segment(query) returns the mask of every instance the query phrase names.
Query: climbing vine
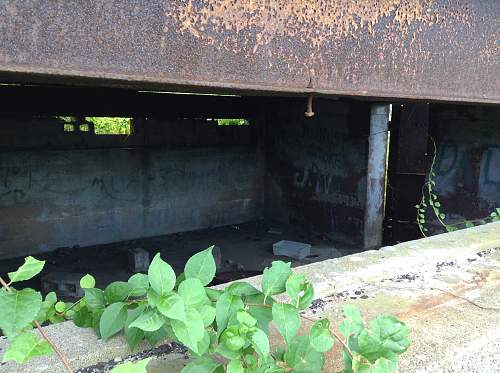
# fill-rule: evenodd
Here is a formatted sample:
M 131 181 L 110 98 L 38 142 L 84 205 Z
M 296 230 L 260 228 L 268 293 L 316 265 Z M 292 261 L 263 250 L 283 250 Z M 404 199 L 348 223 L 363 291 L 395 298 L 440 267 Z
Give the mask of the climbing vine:
M 56 352 L 68 371 L 72 372 L 64 356 L 44 334 L 40 324 L 71 319 L 79 327 L 92 328 L 104 342 L 119 333 L 123 333 L 132 351 L 141 341 L 146 340 L 153 346 L 167 339 L 181 343 L 188 349 L 193 360 L 183 368 L 182 373 L 319 373 L 324 367 L 326 353 L 331 350 L 335 342 L 340 343 L 345 373 L 358 372 L 384 373 L 396 371 L 399 356 L 406 351 L 410 344 L 408 327 L 394 316 L 380 315 L 366 324 L 356 306 L 345 305 L 343 309 L 344 318 L 338 333 L 328 319 L 308 319 L 300 313 L 310 306 L 314 298 L 314 288 L 304 274 L 293 274 L 290 263 L 276 261 L 264 270 L 260 290 L 246 282 L 233 282 L 222 291 L 206 287 L 215 277 L 216 267 L 211 247 L 196 254 L 187 261 L 183 273 L 177 276 L 170 265 L 157 254 L 152 261 L 147 274 L 135 274 L 126 281 L 113 282 L 103 290 L 95 287 L 95 279 L 88 274 L 79 281 L 86 295 L 75 303 L 58 302 L 55 293 L 49 293 L 43 301 L 40 293 L 28 288 L 18 289 L 12 286 L 34 277 L 43 269 L 44 263 L 29 256 L 18 270 L 9 274 L 9 284 L 0 278 L 3 288 L 0 292 L 0 327 L 11 343 L 4 354 L 3 361 L 25 362 L 36 357 Z M 131 362 L 114 367 L 113 373 L 146 372 L 147 359 L 136 363 Z M 282 345 L 275 349 L 269 342 L 269 326 L 272 320 L 283 341 Z M 298 333 L 305 318 L 312 326 L 304 333 Z M 288 301 L 279 301 L 274 297 L 285 293 Z M 40 329 L 41 338 L 32 331 L 34 325 Z
M 494 221 L 500 221 L 500 208 L 496 208 L 488 217 L 472 220 L 464 220 L 460 222 L 451 224 L 446 222 L 447 217 L 443 209 L 437 193 L 435 190 L 436 183 L 434 179 L 436 178 L 435 166 L 437 155 L 437 149 L 435 141 L 431 139 L 433 146 L 433 156 L 427 179 L 422 188 L 422 194 L 420 202 L 415 206 L 417 210 L 417 223 L 421 233 L 425 238 L 428 234 L 427 221 L 426 217 L 429 213 L 434 215 L 438 223 L 448 232 L 452 232 L 460 229 L 461 228 L 468 228 L 488 223 Z

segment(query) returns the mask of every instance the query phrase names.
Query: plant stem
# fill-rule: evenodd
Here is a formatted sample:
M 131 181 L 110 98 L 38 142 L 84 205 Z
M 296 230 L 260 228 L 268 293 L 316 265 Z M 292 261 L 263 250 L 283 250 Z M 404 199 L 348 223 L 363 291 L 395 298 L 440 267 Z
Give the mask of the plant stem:
M 247 306 L 252 307 L 259 307 L 272 308 L 272 305 L 264 304 L 258 304 L 250 303 L 246 303 Z
M 215 354 L 213 355 L 212 355 L 214 359 L 215 359 L 220 363 L 224 365 L 226 364 L 226 362 L 224 358 Z
M 331 327 L 330 330 L 332 334 L 333 334 L 336 339 L 340 342 L 352 358 L 353 356 L 352 352 L 348 346 L 336 332 Z M 263 304 L 258 304 L 248 303 L 245 305 L 252 307 L 261 307 L 272 308 L 272 306 L 271 305 Z M 312 322 L 318 321 L 303 315 L 299 315 L 301 317 Z
M 64 366 L 69 373 L 73 373 L 73 371 L 69 365 L 66 358 L 65 357 L 59 349 L 50 338 L 46 335 L 41 326 L 37 320 L 34 320 L 34 323 L 41 335 L 51 346 L 56 353 L 58 357 L 61 361 Z M 5 288 L 7 292 L 11 292 L 12 291 L 8 284 L 4 281 L 2 277 L 0 275 L 0 284 L 1 284 L 3 288 Z

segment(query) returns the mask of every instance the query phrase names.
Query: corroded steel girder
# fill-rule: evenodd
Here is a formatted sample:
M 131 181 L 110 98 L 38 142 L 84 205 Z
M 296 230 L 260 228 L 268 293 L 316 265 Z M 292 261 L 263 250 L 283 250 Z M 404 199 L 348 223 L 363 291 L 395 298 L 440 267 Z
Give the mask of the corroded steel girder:
M 0 81 L 7 81 L 119 86 L 156 89 L 299 93 L 316 92 L 321 94 L 471 102 L 500 103 L 500 0 L 182 0 L 95 0 L 91 1 L 45 0 L 2 0 L 0 4 Z

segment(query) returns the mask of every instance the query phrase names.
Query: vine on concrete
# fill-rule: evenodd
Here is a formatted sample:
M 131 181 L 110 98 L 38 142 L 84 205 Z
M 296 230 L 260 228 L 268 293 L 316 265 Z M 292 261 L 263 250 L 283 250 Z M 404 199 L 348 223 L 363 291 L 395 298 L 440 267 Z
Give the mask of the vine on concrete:
M 135 274 L 126 281 L 117 281 L 110 284 L 103 290 L 95 287 L 95 279 L 88 274 L 79 281 L 86 295 L 75 303 L 58 302 L 54 293 L 49 293 L 42 302 L 41 294 L 32 289 L 13 289 L 11 284 L 32 278 L 42 270 L 44 263 L 31 257 L 15 272 L 9 273 L 10 283 L 1 282 L 4 288 L 0 293 L 0 327 L 11 343 L 3 356 L 3 362 L 11 360 L 21 363 L 55 351 L 67 369 L 71 370 L 65 358 L 43 332 L 40 324 L 70 319 L 79 327 L 93 328 L 101 340 L 106 341 L 119 333 L 123 333 L 132 351 L 145 339 L 153 346 L 166 340 L 182 343 L 188 350 L 193 360 L 182 369 L 182 373 L 319 373 L 324 367 L 326 354 L 338 341 L 344 363 L 343 373 L 360 372 L 381 373 L 396 372 L 399 356 L 406 351 L 410 344 L 408 327 L 394 316 L 380 315 L 366 324 L 356 306 L 345 305 L 343 309 L 344 319 L 336 331 L 328 319 L 313 319 L 302 316 L 301 312 L 310 306 L 314 298 L 313 286 L 304 274 L 293 274 L 290 263 L 276 261 L 264 271 L 260 289 L 242 281 L 231 283 L 223 291 L 207 287 L 215 277 L 216 267 L 211 247 L 196 254 L 187 261 L 183 273 L 177 276 L 171 266 L 157 254 L 152 261 L 147 274 Z M 149 360 L 143 360 L 136 363 L 130 362 L 115 367 L 112 373 L 145 372 Z M 269 327 L 272 320 L 283 341 L 276 348 L 269 341 Z M 298 333 L 304 319 L 311 325 L 304 333 Z M 287 302 L 277 301 L 275 295 L 287 294 Z M 41 331 L 42 339 L 32 332 L 34 324 Z
M 435 170 L 435 165 L 437 157 L 437 149 L 435 141 L 431 138 L 433 146 L 433 156 L 427 180 L 422 188 L 422 194 L 420 202 L 415 207 L 417 210 L 417 223 L 421 233 L 424 237 L 428 236 L 429 229 L 426 227 L 427 221 L 426 217 L 429 210 L 435 217 L 438 223 L 448 232 L 456 231 L 462 228 L 469 228 L 495 221 L 500 221 L 500 208 L 496 208 L 488 217 L 472 220 L 464 220 L 460 222 L 451 224 L 446 222 L 447 216 L 443 209 L 437 193 L 435 189 L 436 184 L 435 180 L 436 175 Z

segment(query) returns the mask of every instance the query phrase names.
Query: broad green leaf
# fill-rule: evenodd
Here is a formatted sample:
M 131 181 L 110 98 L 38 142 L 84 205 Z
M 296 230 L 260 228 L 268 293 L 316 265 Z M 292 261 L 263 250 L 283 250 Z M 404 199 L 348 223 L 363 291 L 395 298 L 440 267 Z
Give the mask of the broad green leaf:
M 311 328 L 309 333 L 309 337 L 311 345 L 315 350 L 322 353 L 326 352 L 332 348 L 334 344 L 334 339 L 331 337 L 329 329 L 329 320 L 323 319 L 315 322 Z
M 14 338 L 9 346 L 6 350 L 3 357 L 3 362 L 6 362 L 10 360 L 14 361 L 20 364 L 24 363 L 35 357 L 45 355 L 49 355 L 53 352 L 50 344 L 46 341 L 38 337 L 33 333 L 27 332 L 19 335 Z
M 254 327 L 257 322 L 257 320 L 247 312 L 243 310 L 238 310 L 236 314 L 238 322 L 241 324 L 243 324 L 249 327 Z
M 203 320 L 204 326 L 207 327 L 211 325 L 215 319 L 216 313 L 216 309 L 213 307 L 209 305 L 203 305 L 197 308 L 197 309 L 201 316 Z
M 382 357 L 393 361 L 397 361 L 399 355 L 405 352 L 411 343 L 408 337 L 409 331 L 405 324 L 396 318 L 391 316 L 380 315 L 370 322 L 370 331 L 364 330 L 360 333 L 358 340 L 359 350 L 358 352 L 373 364 L 378 359 Z
M 5 336 L 10 339 L 13 338 L 18 331 L 27 327 L 35 320 L 41 308 L 42 302 L 41 294 L 30 288 L 26 288 L 19 291 L 13 290 L 10 292 L 4 292 L 0 293 L 0 326 Z
M 60 301 L 55 304 L 55 309 L 58 313 L 62 313 L 66 310 L 66 306 L 64 302 Z
M 166 321 L 165 317 L 156 310 L 152 309 L 146 310 L 130 324 L 130 327 L 138 328 L 144 331 L 153 332 L 159 329 L 164 325 Z
M 183 272 L 178 276 L 177 277 L 176 282 L 174 288 L 175 289 L 177 289 L 180 283 L 186 279 L 185 273 Z
M 188 278 L 180 284 L 178 288 L 178 292 L 180 296 L 183 300 L 186 306 L 190 306 L 208 302 L 209 301 L 205 291 L 204 287 L 198 278 Z
M 323 367 L 324 362 L 324 358 L 323 354 L 315 350 L 310 344 L 309 337 L 305 336 L 301 336 L 294 339 L 290 345 L 284 356 L 287 367 L 293 368 L 293 373 L 319 373 Z
M 229 349 L 223 344 L 219 343 L 216 348 L 215 353 L 219 354 L 225 358 L 230 360 L 239 358 L 241 355 L 241 351 L 234 351 Z
M 164 295 L 172 291 L 175 285 L 176 281 L 176 277 L 175 273 L 170 265 L 162 260 L 158 252 L 153 259 L 148 270 L 148 276 L 149 282 L 151 286 L 156 293 L 160 295 Z
M 475 226 L 471 221 L 465 221 L 464 224 L 465 222 L 465 227 L 467 228 L 471 228 Z
M 285 369 L 277 365 L 273 362 L 263 364 L 261 367 L 260 366 L 256 372 L 257 373 L 284 373 L 286 372 Z
M 187 262 L 185 266 L 184 272 L 186 279 L 193 278 L 199 279 L 201 283 L 205 286 L 209 284 L 213 279 L 215 275 L 216 271 L 216 264 L 212 252 L 214 245 L 205 250 L 198 253 L 191 257 Z
M 163 341 L 168 337 L 169 337 L 166 326 L 163 326 L 163 327 L 153 332 L 144 332 L 145 337 L 153 348 L 155 346 L 159 343 Z
M 139 361 L 137 362 L 129 362 L 122 364 L 119 365 L 113 368 L 110 373 L 147 373 L 147 369 L 146 368 L 149 362 L 152 358 L 151 357 Z
M 152 288 L 149 288 L 147 291 L 147 299 L 150 306 L 155 307 L 156 307 L 160 297 Z
M 25 260 L 24 264 L 19 267 L 16 272 L 9 272 L 8 275 L 11 283 L 23 281 L 27 280 L 32 278 L 42 271 L 43 267 L 44 267 L 45 261 L 41 261 L 36 259 L 31 256 L 29 256 L 24 259 Z
M 220 343 L 224 345 L 227 348 L 232 351 L 238 351 L 245 346 L 245 339 L 239 334 L 239 330 L 237 326 L 231 326 L 226 329 L 222 334 L 220 338 Z
M 231 360 L 227 366 L 226 372 L 229 373 L 246 373 L 244 368 L 243 367 L 241 360 L 237 359 L 233 360 Z
M 106 307 L 100 319 L 99 328 L 100 328 L 101 338 L 105 341 L 117 333 L 122 330 L 125 325 L 126 320 L 127 316 L 127 311 L 124 303 L 118 302 L 110 305 Z
M 250 334 L 250 337 L 251 343 L 255 350 L 260 356 L 260 357 L 265 359 L 269 356 L 270 350 L 270 346 L 268 336 L 262 330 L 258 329 L 256 330 Z
M 212 289 L 208 288 L 205 288 L 205 291 L 210 301 L 215 302 L 218 300 L 223 291 L 219 290 Z
M 131 350 L 134 350 L 137 345 L 144 339 L 144 331 L 138 328 L 130 327 L 131 323 L 137 319 L 144 311 L 146 305 L 142 305 L 132 309 L 128 309 L 127 318 L 125 324 L 124 331 L 125 337 L 129 346 Z
M 293 338 L 297 333 L 300 327 L 300 317 L 297 309 L 289 304 L 277 303 L 277 302 L 273 304 L 272 309 L 273 320 L 275 321 L 276 326 L 278 330 L 285 340 L 288 346 L 291 343 Z
M 272 314 L 272 307 L 253 306 L 249 306 L 247 311 L 257 320 L 257 327 L 267 333 L 269 328 L 269 324 L 273 317 Z M 270 306 L 275 302 L 271 297 L 267 297 L 264 302 L 265 295 L 261 293 L 261 294 L 252 295 L 245 298 L 246 304 L 255 304 L 257 305 L 266 304 Z
M 344 348 L 342 348 L 342 359 L 344 366 L 344 371 L 343 369 L 342 373 L 353 373 L 352 368 L 352 358 L 348 351 Z M 352 353 L 355 354 L 355 352 Z
M 87 288 L 89 289 L 84 289 L 85 294 L 85 298 L 84 298 L 89 308 L 93 310 L 102 310 L 104 309 L 106 304 L 105 300 L 104 293 L 101 289 L 93 288 Z
M 80 281 L 80 287 L 83 289 L 94 288 L 96 283 L 95 279 L 92 275 L 88 274 L 87 274 L 81 278 Z
M 115 303 L 124 301 L 129 295 L 132 289 L 132 285 L 126 282 L 121 281 L 113 282 L 106 287 L 104 291 L 104 297 L 107 304 Z
M 52 291 L 53 292 L 49 292 L 45 297 L 45 301 L 49 302 L 51 304 L 55 304 L 57 301 L 57 297 L 56 293 Z
M 92 313 L 87 306 L 77 309 L 73 317 L 73 321 L 76 326 L 83 328 L 88 328 L 92 327 L 93 323 L 93 315 Z
M 271 267 L 264 270 L 262 280 L 262 290 L 266 297 L 272 295 L 279 294 L 285 292 L 286 288 L 286 282 L 289 277 L 292 273 L 291 267 L 291 263 L 285 263 L 281 261 L 273 261 Z
M 92 317 L 92 327 L 99 338 L 101 338 L 100 326 L 100 322 L 104 309 L 93 309 L 92 311 L 91 309 Z
M 351 335 L 360 333 L 364 328 L 364 324 L 361 315 L 360 311 L 354 306 L 347 304 L 343 306 L 344 320 L 339 327 L 339 329 L 346 338 L 349 338 Z
M 54 306 L 57 301 L 57 295 L 53 292 L 49 292 L 46 296 L 44 301 L 43 301 L 40 309 L 38 314 L 36 318 L 39 323 L 42 324 L 46 322 L 49 317 L 54 315 L 55 314 L 55 310 L 53 306 Z
M 355 357 L 352 363 L 352 367 L 354 372 L 359 373 L 396 373 L 397 369 L 397 363 L 383 358 L 378 359 L 373 363 L 371 363 L 362 358 L 359 357 L 359 355 L 355 355 Z
M 175 292 L 172 292 L 163 296 L 159 297 L 156 303 L 156 306 L 159 312 L 170 319 L 174 319 L 182 321 L 186 321 L 185 306 L 183 299 Z
M 204 334 L 202 340 L 200 340 L 197 344 L 197 351 L 196 355 L 201 356 L 202 356 L 208 352 L 210 348 L 211 340 L 210 334 L 205 329 Z
M 246 366 L 247 368 L 247 373 L 255 373 L 257 370 L 258 365 L 258 361 L 256 357 L 253 353 L 250 354 L 245 352 L 245 354 L 243 358 Z
M 263 293 L 248 283 L 244 282 L 235 282 L 233 283 L 227 287 L 226 291 L 232 295 L 243 296 L 247 296 L 261 294 Z
M 302 310 L 308 307 L 312 303 L 314 296 L 314 292 L 312 284 L 306 279 L 305 275 L 301 274 L 292 274 L 286 282 L 286 291 L 290 298 L 292 303 L 297 309 Z
M 245 308 L 242 299 L 238 296 L 234 295 L 224 292 L 220 297 L 216 304 L 216 315 L 217 331 L 219 336 L 226 327 L 227 327 L 230 317 L 234 315 L 238 310 Z
M 196 353 L 198 352 L 198 343 L 203 339 L 205 331 L 203 320 L 199 313 L 195 309 L 191 308 L 186 310 L 186 323 L 175 319 L 171 320 L 172 328 L 178 340 L 187 347 Z
M 149 280 L 147 275 L 140 273 L 138 273 L 132 276 L 131 276 L 127 282 L 131 285 L 131 289 L 129 295 L 130 296 L 135 297 L 139 297 L 145 295 L 149 286 Z
M 223 373 L 224 370 L 221 364 L 214 361 L 208 358 L 200 358 L 185 366 L 181 371 L 181 373 Z

